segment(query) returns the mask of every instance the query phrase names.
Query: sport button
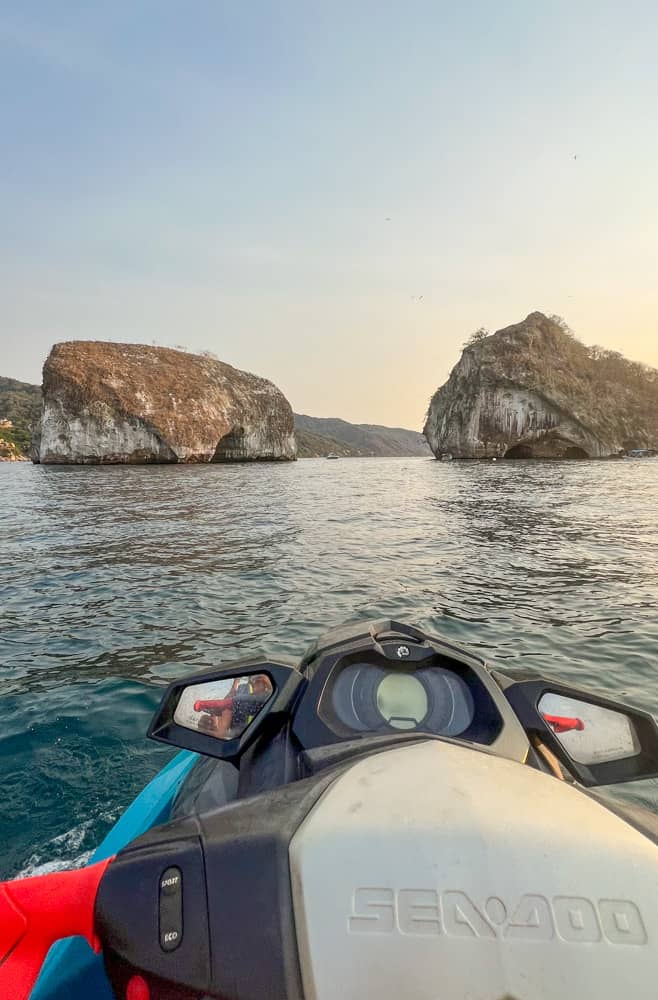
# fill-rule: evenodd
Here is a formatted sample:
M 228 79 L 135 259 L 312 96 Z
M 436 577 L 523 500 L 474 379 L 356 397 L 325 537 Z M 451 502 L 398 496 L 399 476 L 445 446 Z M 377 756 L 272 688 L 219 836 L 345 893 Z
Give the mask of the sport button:
M 160 877 L 159 886 L 159 935 L 160 945 L 163 951 L 168 952 L 174 951 L 181 943 L 183 934 L 182 909 L 182 875 L 180 869 L 176 867 L 170 867 L 164 871 Z
M 181 871 L 176 867 L 170 867 L 162 875 L 160 881 L 160 893 L 164 896 L 171 896 L 180 894 L 181 886 Z

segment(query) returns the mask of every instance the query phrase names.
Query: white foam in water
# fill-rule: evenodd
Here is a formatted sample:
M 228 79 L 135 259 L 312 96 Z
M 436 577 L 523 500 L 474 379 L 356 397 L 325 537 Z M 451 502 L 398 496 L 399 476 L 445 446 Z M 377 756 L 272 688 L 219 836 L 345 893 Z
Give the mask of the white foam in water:
M 49 874 L 56 872 L 83 867 L 90 859 L 94 850 L 83 851 L 73 857 L 56 857 L 43 862 L 43 854 L 68 854 L 80 849 L 93 821 L 89 820 L 55 837 L 50 841 L 44 851 L 39 854 L 33 854 L 29 859 L 26 866 L 15 876 L 16 879 Z
M 18 879 L 49 874 L 57 872 L 79 868 L 87 864 L 94 851 L 87 851 L 75 858 L 66 860 L 65 859 L 49 861 L 39 864 L 36 856 L 32 856 L 29 861 L 27 866 L 18 873 L 14 879 Z

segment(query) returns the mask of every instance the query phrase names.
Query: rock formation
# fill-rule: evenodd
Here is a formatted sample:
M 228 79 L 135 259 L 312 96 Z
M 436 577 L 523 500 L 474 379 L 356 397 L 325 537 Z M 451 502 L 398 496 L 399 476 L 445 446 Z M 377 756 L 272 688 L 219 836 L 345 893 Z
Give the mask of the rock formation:
M 292 408 L 281 392 L 271 382 L 208 357 L 160 347 L 88 341 L 74 341 L 54 345 L 43 369 L 43 403 L 40 432 L 35 442 L 35 460 L 45 463 L 105 464 L 130 463 L 225 462 L 260 460 L 291 460 L 296 458 Z
M 564 324 L 535 311 L 522 322 L 471 341 L 445 384 L 433 395 L 423 431 L 435 455 L 459 458 L 513 457 L 520 458 L 578 458 L 611 456 L 632 448 L 655 447 L 658 440 L 658 371 L 626 360 L 616 352 L 587 347 L 574 338 Z

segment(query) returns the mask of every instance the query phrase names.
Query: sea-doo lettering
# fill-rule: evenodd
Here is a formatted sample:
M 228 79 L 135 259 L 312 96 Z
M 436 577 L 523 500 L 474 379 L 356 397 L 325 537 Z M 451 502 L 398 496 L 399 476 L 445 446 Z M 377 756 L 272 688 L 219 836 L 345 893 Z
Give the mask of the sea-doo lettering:
M 638 907 L 633 901 L 608 899 L 593 901 L 584 897 L 557 896 L 550 900 L 539 894 L 525 893 L 514 907 L 497 896 L 489 897 L 483 905 L 476 903 L 466 892 L 455 890 L 440 892 L 434 889 L 400 889 L 368 887 L 360 887 L 354 890 L 352 911 L 348 919 L 348 927 L 351 934 L 368 934 L 439 935 L 492 939 L 498 937 L 511 941 L 548 941 L 557 938 L 567 943 L 593 944 L 604 940 L 615 945 L 647 945 L 647 933 Z

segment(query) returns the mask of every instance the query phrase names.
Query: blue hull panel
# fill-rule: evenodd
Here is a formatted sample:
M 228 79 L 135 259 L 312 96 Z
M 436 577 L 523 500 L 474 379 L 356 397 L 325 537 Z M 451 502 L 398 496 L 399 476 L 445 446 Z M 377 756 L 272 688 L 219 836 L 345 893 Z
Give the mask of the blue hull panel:
M 82 938 L 69 938 L 54 945 L 47 956 L 40 976 L 31 994 L 31 1000 L 113 1000 L 114 996 L 104 971 L 102 955 L 96 955 Z M 172 801 L 180 785 L 198 758 L 196 754 L 184 751 L 176 756 L 144 789 L 115 824 L 90 859 L 90 863 L 102 860 L 115 854 L 138 836 L 168 819 Z

